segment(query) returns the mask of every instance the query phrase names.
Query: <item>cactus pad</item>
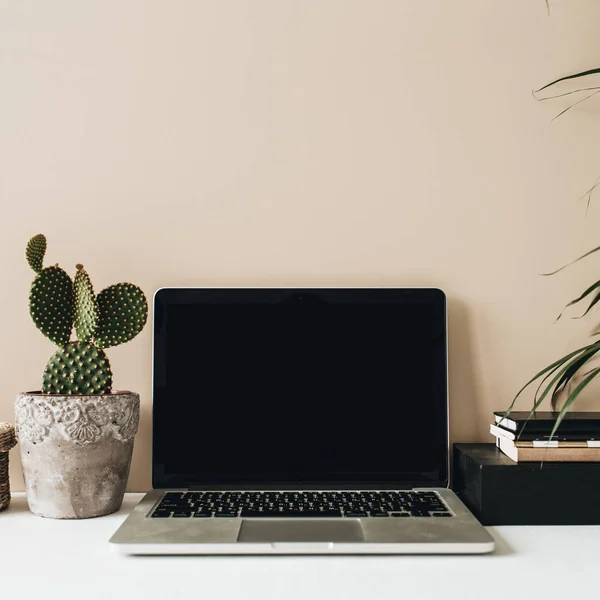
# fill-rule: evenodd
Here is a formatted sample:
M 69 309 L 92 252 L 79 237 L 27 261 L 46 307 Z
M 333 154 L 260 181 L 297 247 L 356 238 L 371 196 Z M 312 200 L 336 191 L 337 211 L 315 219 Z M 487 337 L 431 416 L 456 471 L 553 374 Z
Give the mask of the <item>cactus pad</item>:
M 89 342 L 92 338 L 97 329 L 99 317 L 98 307 L 92 284 L 88 274 L 83 268 L 83 266 L 78 264 L 77 267 L 78 271 L 74 279 L 74 286 L 75 302 L 74 325 L 77 335 L 79 341 Z
M 73 324 L 73 285 L 70 277 L 65 271 L 56 265 L 41 270 L 32 283 L 29 297 L 30 313 L 35 324 L 46 337 L 59 346 L 64 346 L 69 341 Z
M 112 373 L 108 359 L 103 351 L 90 343 L 78 341 L 70 343 L 56 351 L 48 361 L 43 376 L 42 392 L 46 394 L 89 395 L 109 394 L 112 387 Z
M 148 313 L 148 307 L 145 295 L 139 287 L 130 283 L 119 283 L 104 289 L 98 294 L 97 299 L 100 315 L 97 332 L 94 337 L 95 344 L 102 349 L 124 343 L 134 338 L 143 328 L 146 322 Z
M 36 273 L 40 273 L 43 268 L 43 261 L 47 246 L 47 240 L 43 234 L 38 234 L 31 238 L 28 243 L 26 249 L 26 258 L 29 265 Z

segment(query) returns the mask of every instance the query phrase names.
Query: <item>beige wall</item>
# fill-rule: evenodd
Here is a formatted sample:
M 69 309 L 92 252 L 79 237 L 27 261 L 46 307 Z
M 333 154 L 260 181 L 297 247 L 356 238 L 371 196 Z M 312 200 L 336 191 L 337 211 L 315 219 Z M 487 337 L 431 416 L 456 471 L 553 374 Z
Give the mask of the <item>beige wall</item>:
M 536 275 L 599 243 L 597 229 L 600 208 L 594 204 L 587 218 L 576 200 L 599 173 L 600 100 L 550 124 L 559 107 L 534 102 L 530 91 L 553 77 L 600 64 L 600 3 L 594 0 L 554 0 L 549 18 L 542 0 L 52 0 L 0 0 L 0 253 L 3 268 L 0 304 L 0 420 L 13 420 L 12 400 L 17 392 L 37 387 L 46 358 L 54 350 L 29 321 L 26 296 L 32 275 L 23 258 L 24 244 L 30 235 L 43 231 L 49 238 L 48 259 L 71 269 L 80 261 L 89 269 L 97 289 L 120 280 L 134 280 L 150 294 L 161 285 L 422 285 L 443 287 L 450 298 L 452 435 L 455 440 L 485 440 L 491 410 L 503 408 L 526 377 L 575 345 L 589 323 L 567 321 L 552 325 L 559 308 L 598 273 L 593 260 L 552 279 Z M 143 421 L 137 440 L 130 489 L 149 487 L 150 417 L 150 328 L 132 343 L 110 351 L 117 387 L 137 390 L 143 395 Z M 22 488 L 17 452 L 12 455 L 13 488 Z

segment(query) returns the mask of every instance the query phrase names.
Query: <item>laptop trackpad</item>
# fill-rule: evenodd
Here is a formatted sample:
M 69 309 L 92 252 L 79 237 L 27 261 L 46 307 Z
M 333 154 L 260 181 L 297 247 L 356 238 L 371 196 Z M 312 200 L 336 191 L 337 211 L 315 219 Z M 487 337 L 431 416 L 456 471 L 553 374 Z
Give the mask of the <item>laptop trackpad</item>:
M 361 542 L 365 540 L 359 520 L 328 520 L 289 519 L 285 520 L 243 520 L 238 537 L 238 542 Z

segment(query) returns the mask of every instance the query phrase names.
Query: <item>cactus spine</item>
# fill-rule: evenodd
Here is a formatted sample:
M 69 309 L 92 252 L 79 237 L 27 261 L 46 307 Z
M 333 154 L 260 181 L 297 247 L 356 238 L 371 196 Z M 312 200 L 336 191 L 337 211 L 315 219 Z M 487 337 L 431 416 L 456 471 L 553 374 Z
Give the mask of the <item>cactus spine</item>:
M 26 257 L 30 267 L 37 273 L 29 293 L 30 313 L 35 324 L 44 335 L 59 347 L 47 363 L 42 380 L 42 392 L 49 394 L 108 394 L 112 388 L 112 373 L 109 361 L 103 349 L 130 341 L 142 330 L 147 320 L 148 308 L 146 297 L 140 288 L 130 283 L 119 283 L 104 289 L 96 296 L 89 276 L 81 264 L 77 264 L 77 271 L 74 280 L 57 265 L 44 268 L 43 263 L 47 245 L 46 239 L 41 233 L 28 240 Z M 73 326 L 77 335 L 77 341 L 71 341 Z

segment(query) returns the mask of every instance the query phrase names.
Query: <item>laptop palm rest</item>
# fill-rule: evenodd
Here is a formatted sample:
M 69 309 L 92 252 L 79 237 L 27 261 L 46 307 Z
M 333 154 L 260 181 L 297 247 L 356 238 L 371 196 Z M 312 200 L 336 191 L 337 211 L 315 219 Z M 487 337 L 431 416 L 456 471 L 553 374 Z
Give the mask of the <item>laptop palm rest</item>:
M 261 542 L 265 543 L 290 542 L 364 542 L 364 535 L 359 520 L 331 520 L 289 519 L 287 520 L 243 520 L 238 536 L 238 542 Z

